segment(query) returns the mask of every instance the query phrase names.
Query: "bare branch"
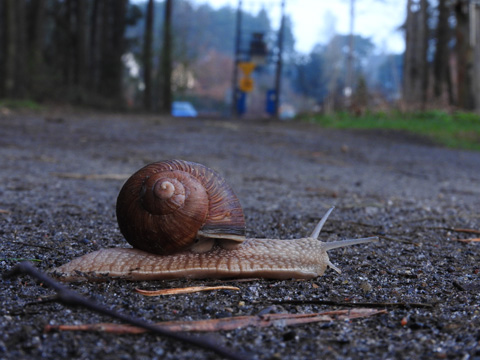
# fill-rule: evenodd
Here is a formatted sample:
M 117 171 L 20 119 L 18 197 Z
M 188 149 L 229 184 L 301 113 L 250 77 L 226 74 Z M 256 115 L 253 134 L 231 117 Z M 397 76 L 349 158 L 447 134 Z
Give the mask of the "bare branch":
M 227 349 L 208 338 L 196 336 L 191 336 L 176 332 L 170 331 L 138 318 L 134 318 L 117 312 L 80 295 L 54 280 L 28 262 L 22 262 L 17 265 L 9 272 L 3 275 L 4 278 L 15 277 L 24 274 L 30 275 L 57 292 L 58 300 L 66 305 L 83 307 L 98 313 L 118 319 L 136 327 L 140 327 L 160 335 L 189 344 L 211 351 L 225 358 L 237 360 L 251 358 L 247 354 L 243 354 L 236 350 L 235 352 Z

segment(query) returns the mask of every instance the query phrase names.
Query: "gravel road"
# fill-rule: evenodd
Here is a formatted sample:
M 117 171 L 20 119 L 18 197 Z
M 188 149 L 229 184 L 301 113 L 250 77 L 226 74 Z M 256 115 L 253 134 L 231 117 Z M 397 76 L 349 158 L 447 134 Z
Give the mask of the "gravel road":
M 245 210 L 248 237 L 290 238 L 306 236 L 330 205 L 337 206 L 321 234 L 322 241 L 377 235 L 383 236 L 381 242 L 330 251 L 330 260 L 343 270 L 341 275 L 329 269 L 324 276 L 309 281 L 253 279 L 249 281 L 188 280 L 143 282 L 111 281 L 100 283 L 69 283 L 70 288 L 120 312 L 155 322 L 169 320 L 194 320 L 273 313 L 308 313 L 361 307 L 386 309 L 385 314 L 359 319 L 290 326 L 280 322 L 265 328 L 251 327 L 210 333 L 209 338 L 236 352 L 245 352 L 258 359 L 437 359 L 480 359 L 480 242 L 463 242 L 458 239 L 479 238 L 479 234 L 457 231 L 462 228 L 480 230 L 480 153 L 442 148 L 425 139 L 399 132 L 326 130 L 306 123 L 279 123 L 262 120 L 174 119 L 151 116 L 47 111 L 41 114 L 3 112 L 0 116 L 0 269 L 7 272 L 21 259 L 30 259 L 43 271 L 100 248 L 126 246 L 115 221 L 115 199 L 125 179 L 145 164 L 163 159 L 178 158 L 202 163 L 220 172 L 234 188 Z M 46 325 L 108 322 L 112 320 L 84 309 L 68 307 L 54 300 L 54 292 L 26 276 L 1 280 L 0 303 L 0 359 L 215 359 L 214 353 L 150 334 L 124 335 L 93 332 L 43 332 Z M 216 284 L 238 286 L 241 291 L 221 291 L 148 298 L 135 292 L 135 288 L 152 289 Z

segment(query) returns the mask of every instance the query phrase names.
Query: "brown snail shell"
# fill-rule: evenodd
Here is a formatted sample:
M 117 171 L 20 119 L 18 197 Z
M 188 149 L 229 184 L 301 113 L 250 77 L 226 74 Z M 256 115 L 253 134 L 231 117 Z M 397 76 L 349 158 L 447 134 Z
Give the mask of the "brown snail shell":
M 232 189 L 220 175 L 201 164 L 179 160 L 169 160 L 152 163 L 139 170 L 129 178 L 123 186 L 117 198 L 116 213 L 121 233 L 133 247 L 152 253 L 165 255 L 189 249 L 198 252 L 209 251 L 217 241 L 222 247 L 231 248 L 241 243 L 245 238 L 245 222 L 242 208 L 238 199 Z

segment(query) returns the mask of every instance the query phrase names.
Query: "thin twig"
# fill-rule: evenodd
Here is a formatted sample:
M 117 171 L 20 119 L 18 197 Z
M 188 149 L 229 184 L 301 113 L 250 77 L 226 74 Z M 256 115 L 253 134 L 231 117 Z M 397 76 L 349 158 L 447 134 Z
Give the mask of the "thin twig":
M 58 249 L 51 246 L 49 246 L 38 244 L 21 241 L 16 241 L 12 243 L 16 245 L 18 245 L 16 244 L 26 247 L 35 247 L 50 250 L 58 250 Z
M 438 229 L 450 231 L 455 232 L 469 233 L 476 234 L 480 234 L 480 230 L 464 228 L 456 228 L 440 226 L 429 226 L 423 228 L 432 229 Z
M 70 179 L 93 180 L 126 180 L 129 176 L 130 175 L 112 173 L 114 174 L 91 174 L 71 173 L 52 173 L 53 176 L 56 176 L 61 178 Z
M 214 283 L 230 283 L 232 282 L 237 283 L 254 282 L 258 282 L 258 281 L 263 279 L 259 278 L 247 278 L 243 279 L 243 278 L 241 279 L 229 279 L 225 280 L 219 279 Z
M 457 241 L 467 243 L 476 242 L 480 242 L 480 238 L 472 238 L 468 239 L 452 239 L 453 241 Z
M 344 223 L 366 227 L 374 227 L 379 228 L 383 226 L 376 224 L 372 224 L 366 223 L 359 221 L 347 221 Z
M 151 290 L 147 290 L 136 288 L 135 291 L 143 295 L 148 296 L 170 295 L 187 294 L 198 292 L 206 291 L 225 290 L 233 290 L 237 291 L 241 290 L 237 287 L 231 286 L 193 286 L 195 287 L 177 288 L 169 289 Z
M 418 246 L 420 245 L 420 243 L 409 240 L 402 239 L 389 237 L 390 236 L 384 236 L 378 235 L 379 238 L 382 239 L 390 241 L 394 241 L 411 244 Z
M 39 259 L 35 259 L 19 258 L 2 258 L 0 261 L 14 261 L 18 262 L 25 261 L 40 262 L 43 260 Z
M 262 327 L 267 327 L 277 325 L 286 326 L 320 322 L 331 322 L 337 320 L 342 321 L 368 317 L 387 313 L 386 310 L 376 310 L 361 308 L 362 309 L 328 311 L 319 313 L 301 314 L 271 314 L 247 316 L 238 316 L 226 318 L 189 321 L 166 321 L 155 324 L 171 331 L 187 331 L 206 332 L 235 330 L 249 326 Z M 146 330 L 136 327 L 122 324 L 104 323 L 96 323 L 94 324 L 66 325 L 46 325 L 45 331 L 59 330 L 62 331 L 97 331 L 117 333 L 132 333 L 136 334 L 146 332 Z
M 451 228 L 453 229 L 449 229 L 449 230 L 457 232 L 470 233 L 476 234 L 480 234 L 480 230 L 473 229 L 459 228 Z
M 277 301 L 269 301 L 269 303 L 277 305 L 287 304 L 296 305 L 303 305 L 307 304 L 324 305 L 336 306 L 351 307 L 380 308 L 433 308 L 434 305 L 426 303 L 405 303 L 383 302 L 376 303 L 366 302 L 350 302 L 327 300 L 279 300 Z
M 4 274 L 3 278 L 14 277 L 23 274 L 30 275 L 57 292 L 59 301 L 67 305 L 84 307 L 95 312 L 109 316 L 120 320 L 132 325 L 146 329 L 160 335 L 197 346 L 204 349 L 214 352 L 228 359 L 247 359 L 248 355 L 237 352 L 233 352 L 205 337 L 194 337 L 180 333 L 172 332 L 138 318 L 131 317 L 117 312 L 78 294 L 52 279 L 44 273 L 37 269 L 31 264 L 27 262 L 18 263 L 10 272 Z

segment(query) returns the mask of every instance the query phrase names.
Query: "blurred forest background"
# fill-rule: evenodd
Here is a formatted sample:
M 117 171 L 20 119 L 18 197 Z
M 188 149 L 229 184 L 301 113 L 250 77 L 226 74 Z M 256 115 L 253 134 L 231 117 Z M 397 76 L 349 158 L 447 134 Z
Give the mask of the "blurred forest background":
M 232 107 L 232 83 L 235 59 L 237 8 L 229 6 L 217 9 L 186 0 L 144 1 L 112 0 L 1 0 L 0 5 L 0 99 L 24 99 L 42 103 L 63 103 L 110 109 L 129 109 L 153 112 L 169 112 L 172 100 L 186 100 L 192 102 L 200 113 L 211 115 L 228 115 Z M 332 33 L 328 42 L 317 44 L 309 54 L 296 53 L 291 21 L 287 13 L 283 20 L 281 106 L 294 108 L 295 113 L 332 112 L 343 110 L 359 113 L 369 110 L 396 109 L 406 110 L 457 109 L 480 112 L 480 2 L 471 0 L 408 0 L 406 22 L 397 30 L 405 33 L 406 49 L 402 54 L 385 53 L 369 39 L 355 34 Z M 273 88 L 279 51 L 279 28 L 274 26 L 268 12 L 264 9 L 255 14 L 243 11 L 241 41 L 244 47 L 253 32 L 263 32 L 267 45 L 269 62 L 254 72 L 255 87 L 249 97 L 249 113 L 264 114 L 266 90 Z M 349 65 L 352 69 L 351 96 L 345 97 Z

